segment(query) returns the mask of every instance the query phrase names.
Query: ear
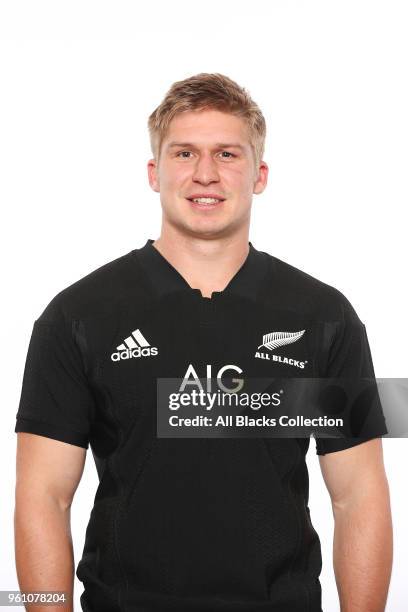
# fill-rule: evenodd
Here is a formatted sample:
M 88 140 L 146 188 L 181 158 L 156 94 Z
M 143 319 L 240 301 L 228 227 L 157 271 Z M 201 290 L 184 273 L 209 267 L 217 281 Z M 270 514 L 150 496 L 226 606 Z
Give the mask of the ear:
M 160 192 L 160 187 L 158 173 L 158 165 L 155 159 L 154 158 L 149 160 L 147 164 L 148 176 L 149 183 L 154 192 Z
M 259 165 L 258 170 L 254 184 L 253 193 L 258 194 L 262 193 L 266 187 L 268 178 L 269 170 L 268 166 L 265 161 L 261 161 Z

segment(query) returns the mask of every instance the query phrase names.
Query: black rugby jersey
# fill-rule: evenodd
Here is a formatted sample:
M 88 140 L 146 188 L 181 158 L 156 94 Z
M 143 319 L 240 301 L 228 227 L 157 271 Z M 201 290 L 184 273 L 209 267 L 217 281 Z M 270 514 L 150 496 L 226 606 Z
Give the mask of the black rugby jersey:
M 80 603 L 84 612 L 258 612 L 321 612 L 321 554 L 319 538 L 311 522 L 308 504 L 308 474 L 305 460 L 310 438 L 191 438 L 177 439 L 156 436 L 156 382 L 159 377 L 182 378 L 190 364 L 202 378 L 209 363 L 215 373 L 226 364 L 237 364 L 247 376 L 324 377 L 375 376 L 365 328 L 348 300 L 336 289 L 249 244 L 248 257 L 225 289 L 207 298 L 191 286 L 148 240 L 144 246 L 107 263 L 57 294 L 34 323 L 26 361 L 15 431 L 29 432 L 91 449 L 100 479 L 87 529 L 83 553 L 75 574 L 85 584 Z M 297 341 L 279 348 L 280 359 L 275 361 L 254 358 L 265 333 L 274 330 L 307 330 Z M 362 438 L 315 439 L 318 455 L 341 450 L 362 442 Z M 378 426 L 377 436 L 386 433 L 385 426 Z

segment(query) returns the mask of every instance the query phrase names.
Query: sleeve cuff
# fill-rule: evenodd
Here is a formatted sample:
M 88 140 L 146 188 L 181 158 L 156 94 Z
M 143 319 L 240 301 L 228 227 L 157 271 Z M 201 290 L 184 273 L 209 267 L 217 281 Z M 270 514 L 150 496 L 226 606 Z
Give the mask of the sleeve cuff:
M 331 439 L 327 438 L 321 439 L 316 439 L 316 455 L 323 455 L 344 450 L 351 448 L 368 441 L 375 439 L 380 438 L 387 433 L 386 430 L 385 432 L 363 438 L 341 438 Z
M 15 428 L 14 432 L 23 432 L 32 433 L 78 446 L 87 449 L 89 444 L 88 436 L 86 434 L 63 428 L 55 425 L 21 417 L 17 417 Z

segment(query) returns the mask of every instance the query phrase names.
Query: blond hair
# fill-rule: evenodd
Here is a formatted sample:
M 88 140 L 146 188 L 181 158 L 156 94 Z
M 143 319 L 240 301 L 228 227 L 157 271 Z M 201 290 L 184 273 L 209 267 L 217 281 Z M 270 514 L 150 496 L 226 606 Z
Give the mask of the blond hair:
M 148 127 L 152 152 L 155 159 L 159 159 L 162 143 L 172 119 L 177 115 L 184 112 L 208 109 L 214 109 L 241 117 L 246 121 L 249 131 L 249 138 L 257 167 L 263 158 L 266 132 L 266 122 L 260 109 L 250 96 L 248 91 L 226 76 L 219 73 L 201 73 L 176 82 L 169 89 L 160 105 L 153 111 L 148 120 Z

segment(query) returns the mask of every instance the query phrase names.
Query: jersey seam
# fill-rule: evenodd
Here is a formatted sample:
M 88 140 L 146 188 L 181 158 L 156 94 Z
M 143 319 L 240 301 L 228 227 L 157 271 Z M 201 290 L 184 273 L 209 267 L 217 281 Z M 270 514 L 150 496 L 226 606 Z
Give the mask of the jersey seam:
M 118 485 L 118 493 L 116 507 L 113 514 L 114 536 L 114 542 L 117 561 L 122 577 L 122 584 L 118 585 L 117 601 L 120 612 L 126 612 L 126 605 L 123 601 L 123 587 L 127 592 L 129 588 L 128 579 L 121 560 L 118 543 L 118 519 L 124 499 L 126 490 L 116 470 L 114 461 L 115 457 L 115 452 L 107 461 L 110 470 Z M 123 430 L 110 403 L 110 395 L 107 394 L 106 408 L 111 417 L 116 423 L 118 430 L 118 448 L 121 445 L 123 437 Z M 101 363 L 99 362 L 96 369 L 95 375 L 95 379 L 104 389 L 104 385 L 101 373 Z

